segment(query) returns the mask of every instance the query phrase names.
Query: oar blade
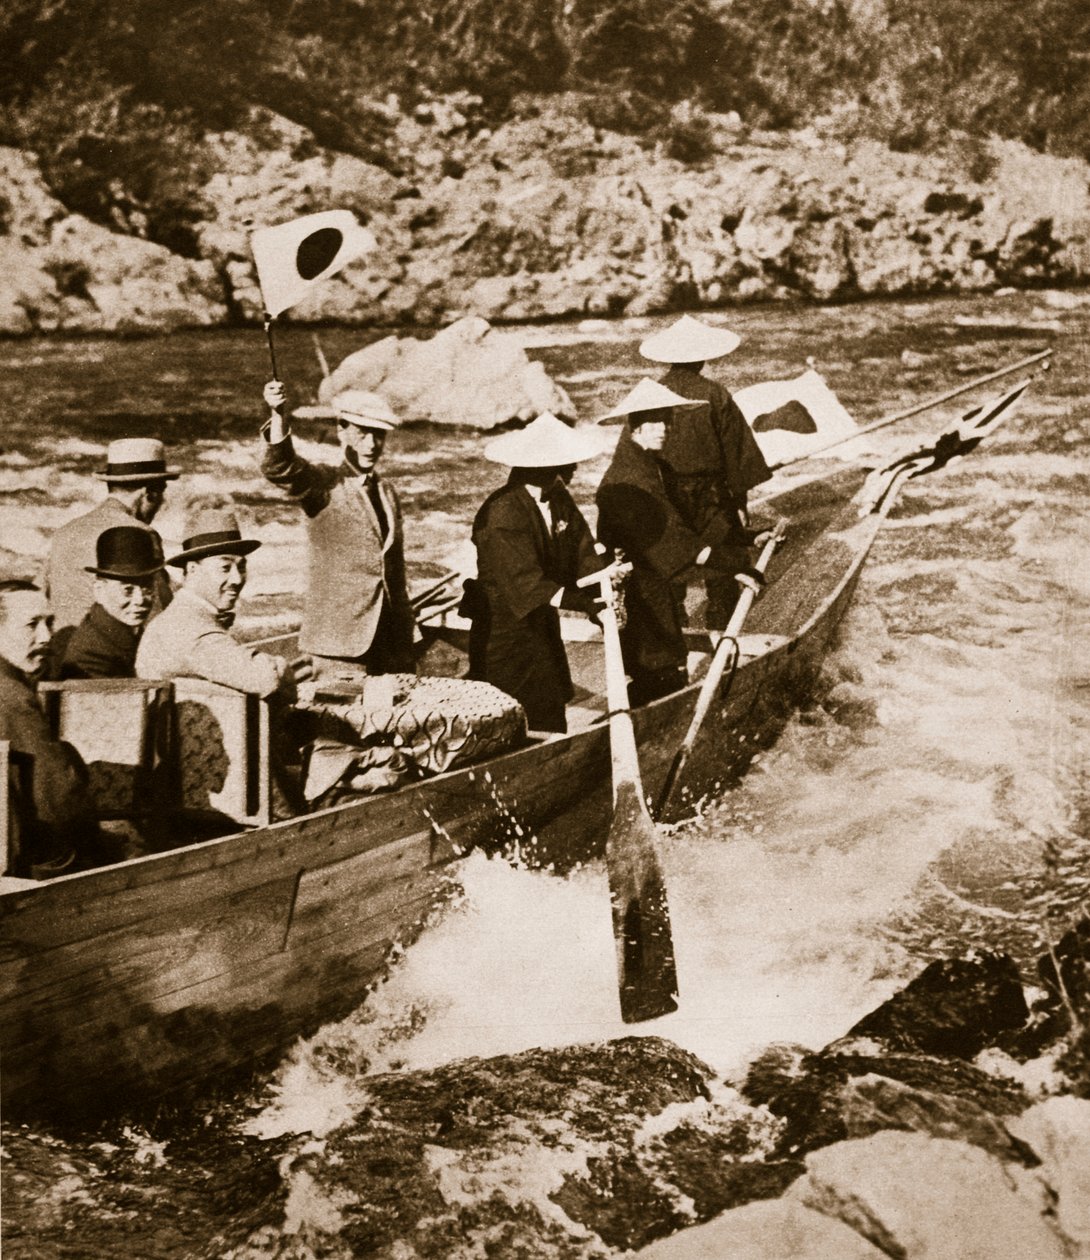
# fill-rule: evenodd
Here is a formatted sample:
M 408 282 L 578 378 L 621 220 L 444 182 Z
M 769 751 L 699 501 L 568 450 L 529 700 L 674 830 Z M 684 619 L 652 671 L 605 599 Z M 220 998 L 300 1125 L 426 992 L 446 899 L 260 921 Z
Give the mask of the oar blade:
M 618 794 L 606 849 L 617 956 L 619 991 L 622 1018 L 626 1024 L 656 1019 L 678 1008 L 678 988 L 673 942 L 664 875 L 657 854 L 657 831 L 634 784 L 623 784 Z

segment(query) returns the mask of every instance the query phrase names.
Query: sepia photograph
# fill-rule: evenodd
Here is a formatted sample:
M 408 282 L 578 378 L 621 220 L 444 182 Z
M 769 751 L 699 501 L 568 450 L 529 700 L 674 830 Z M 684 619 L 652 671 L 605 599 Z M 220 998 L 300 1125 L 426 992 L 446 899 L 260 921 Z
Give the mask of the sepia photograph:
M 15 1260 L 1090 1260 L 1090 5 L 1066 0 L 4 0 L 0 18 L 0 1256 Z

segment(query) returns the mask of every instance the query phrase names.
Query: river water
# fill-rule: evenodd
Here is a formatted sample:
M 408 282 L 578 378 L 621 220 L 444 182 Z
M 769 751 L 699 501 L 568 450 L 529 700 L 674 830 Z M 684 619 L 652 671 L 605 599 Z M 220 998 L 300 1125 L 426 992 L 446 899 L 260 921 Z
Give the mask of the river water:
M 731 385 L 799 373 L 809 355 L 859 423 L 902 409 L 1050 344 L 1057 351 L 1052 371 L 1036 379 L 1016 416 L 970 458 L 909 486 L 873 550 L 822 695 L 797 716 L 741 784 L 663 842 L 682 995 L 678 1012 L 645 1028 L 696 1052 L 729 1080 L 772 1040 L 819 1046 L 838 1035 L 933 958 L 978 945 L 1009 950 L 1023 965 L 1085 905 L 1090 877 L 1090 798 L 1085 767 L 1090 728 L 1090 519 L 1084 510 L 1090 479 L 1090 295 L 1034 293 L 841 307 L 750 307 L 729 317 L 744 341 L 720 374 Z M 620 1036 L 605 873 L 595 866 L 561 879 L 475 855 L 456 867 L 457 893 L 392 967 L 388 979 L 360 1011 L 294 1048 L 254 1093 L 210 1112 L 207 1125 L 224 1134 L 319 1136 L 353 1116 L 368 1072 L 431 1067 L 453 1059 Z M 5 383 L 5 432 L 0 460 L 0 538 L 13 563 L 33 564 L 54 526 L 92 497 L 87 477 L 109 435 L 160 433 L 185 473 L 160 520 L 166 539 L 179 538 L 185 495 L 230 491 L 266 544 L 254 557 L 246 613 L 254 624 L 273 623 L 299 602 L 300 524 L 259 478 L 251 453 L 265 369 L 260 333 L 218 331 L 144 340 L 23 341 L 0 344 Z M 8 1155 L 10 1255 L 133 1255 L 131 1245 L 96 1208 L 94 1163 L 107 1149 L 149 1193 L 130 1210 L 146 1216 L 149 1256 L 215 1255 L 214 1247 L 155 1233 L 194 1189 L 177 1187 L 160 1133 L 119 1123 L 92 1136 L 21 1133 Z M 437 575 L 463 550 L 474 509 L 503 474 L 481 459 L 479 434 L 414 425 L 389 442 L 385 463 L 404 494 L 411 580 Z M 647 322 L 512 329 L 568 390 L 585 420 L 612 404 L 644 370 L 635 349 Z M 311 332 L 288 329 L 280 336 L 281 374 L 308 401 L 319 377 Z M 875 452 L 896 455 L 980 398 L 974 395 L 874 435 Z M 321 347 L 333 363 L 361 342 L 359 332 L 322 330 Z M 581 466 L 573 490 L 586 505 L 604 464 Z M 28 1215 L 23 1195 L 32 1184 L 43 1197 Z M 78 1208 L 81 1242 L 64 1247 Z

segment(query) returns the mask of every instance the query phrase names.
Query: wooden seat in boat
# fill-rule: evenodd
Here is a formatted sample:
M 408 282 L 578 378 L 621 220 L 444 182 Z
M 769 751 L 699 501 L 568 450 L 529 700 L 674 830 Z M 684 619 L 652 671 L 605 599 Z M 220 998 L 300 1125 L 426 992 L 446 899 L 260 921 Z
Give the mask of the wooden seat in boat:
M 174 679 L 174 756 L 177 780 L 177 807 L 183 815 L 197 820 L 214 821 L 229 820 L 244 826 L 266 825 L 273 820 L 270 790 L 269 705 L 259 697 L 198 678 L 178 677 Z
M 40 683 L 38 690 L 54 735 L 76 748 L 88 768 L 90 796 L 98 819 L 140 819 L 161 811 L 169 800 L 169 726 L 165 719 L 171 684 L 160 680 L 104 678 Z

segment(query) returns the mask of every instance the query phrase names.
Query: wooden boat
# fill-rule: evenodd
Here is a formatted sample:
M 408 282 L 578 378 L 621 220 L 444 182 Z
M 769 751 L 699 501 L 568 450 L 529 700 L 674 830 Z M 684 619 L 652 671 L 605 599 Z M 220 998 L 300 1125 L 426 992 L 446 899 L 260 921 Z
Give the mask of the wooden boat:
M 40 883 L 0 880 L 0 1043 L 3 1103 L 7 1117 L 97 1111 L 169 1090 L 202 1086 L 219 1072 L 257 1067 L 299 1036 L 359 1005 L 380 973 L 391 945 L 411 934 L 441 894 L 446 864 L 474 846 L 517 845 L 522 860 L 566 867 L 599 854 L 611 812 L 608 729 L 602 721 L 600 642 L 569 644 L 579 694 L 570 734 L 536 739 L 491 761 L 288 821 L 255 827 L 130 861 Z M 768 583 L 740 640 L 739 665 L 722 689 L 686 769 L 685 789 L 695 799 L 737 776 L 811 690 L 855 588 L 870 548 L 904 481 L 970 449 L 1008 410 L 1021 388 L 986 412 L 970 413 L 956 433 L 875 473 L 848 466 L 768 500 L 767 509 L 790 520 L 790 533 L 770 565 Z M 692 714 L 699 684 L 634 712 L 645 788 L 655 800 Z M 440 630 L 428 658 L 458 658 L 458 634 Z M 693 648 L 711 647 L 697 636 Z

